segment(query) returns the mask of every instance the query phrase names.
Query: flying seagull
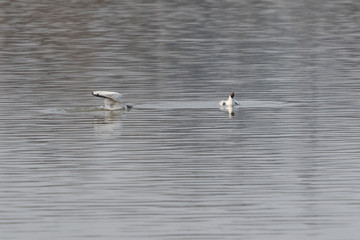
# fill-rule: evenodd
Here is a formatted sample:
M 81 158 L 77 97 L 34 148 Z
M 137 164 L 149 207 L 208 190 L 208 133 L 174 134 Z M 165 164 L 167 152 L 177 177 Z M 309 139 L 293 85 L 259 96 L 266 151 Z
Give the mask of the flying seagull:
M 127 110 L 132 108 L 132 106 L 130 105 L 122 104 L 121 100 L 123 95 L 117 92 L 105 91 L 93 91 L 92 94 L 94 96 L 104 98 L 104 109 L 109 110 Z

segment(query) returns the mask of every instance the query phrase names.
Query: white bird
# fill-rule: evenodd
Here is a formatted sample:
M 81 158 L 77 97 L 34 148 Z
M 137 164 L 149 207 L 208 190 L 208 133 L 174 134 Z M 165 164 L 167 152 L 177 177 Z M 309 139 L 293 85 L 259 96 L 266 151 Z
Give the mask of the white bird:
M 117 92 L 105 91 L 93 91 L 91 95 L 103 98 L 104 98 L 104 109 L 109 110 L 127 110 L 132 108 L 132 106 L 130 105 L 122 104 L 121 100 L 123 95 Z
M 234 92 L 230 92 L 228 100 L 221 100 L 219 103 L 219 105 L 224 106 L 232 106 L 239 105 L 239 102 L 234 99 Z

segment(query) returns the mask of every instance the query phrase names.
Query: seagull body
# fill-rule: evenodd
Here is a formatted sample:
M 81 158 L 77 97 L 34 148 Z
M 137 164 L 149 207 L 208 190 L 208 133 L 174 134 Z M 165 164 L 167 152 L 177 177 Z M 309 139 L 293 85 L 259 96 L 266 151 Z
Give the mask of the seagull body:
M 131 108 L 133 107 L 129 105 L 122 104 L 121 100 L 123 95 L 117 92 L 105 91 L 93 91 L 92 94 L 94 96 L 104 98 L 104 109 L 109 110 L 127 110 Z
M 239 105 L 239 102 L 234 99 L 234 92 L 230 92 L 228 100 L 221 100 L 219 103 L 220 106 L 232 106 Z

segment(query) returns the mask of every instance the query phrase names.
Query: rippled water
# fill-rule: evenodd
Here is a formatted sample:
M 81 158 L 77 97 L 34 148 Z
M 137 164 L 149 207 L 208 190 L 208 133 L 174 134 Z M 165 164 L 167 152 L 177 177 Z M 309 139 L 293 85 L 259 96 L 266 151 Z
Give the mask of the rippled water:
M 284 0 L 246 1 L 110 1 L 0 1 L 0 239 L 296 239 L 360 239 L 360 233 L 360 109 L 360 3 L 356 1 L 288 1 Z M 120 91 L 135 108 L 129 111 L 99 111 L 103 100 L 90 96 L 93 90 Z M 219 100 L 227 98 L 229 91 L 234 91 L 241 104 L 231 112 L 216 105 Z

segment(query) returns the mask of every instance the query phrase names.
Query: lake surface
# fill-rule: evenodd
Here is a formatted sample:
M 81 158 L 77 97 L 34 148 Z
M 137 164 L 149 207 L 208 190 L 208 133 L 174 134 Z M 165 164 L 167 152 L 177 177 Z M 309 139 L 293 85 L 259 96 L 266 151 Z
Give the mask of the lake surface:
M 0 6 L 0 239 L 66 239 L 70 240 L 95 239 L 278 239 L 356 240 L 360 237 L 360 2 L 347 0 L 321 1 L 254 0 L 238 1 L 130 1 L 100 0 L 78 1 L 2 0 Z M 91 96 L 93 89 L 123 92 L 125 102 L 135 105 L 131 111 L 101 111 L 102 99 Z M 226 98 L 231 90 L 241 105 L 230 111 L 218 108 L 218 101 Z

